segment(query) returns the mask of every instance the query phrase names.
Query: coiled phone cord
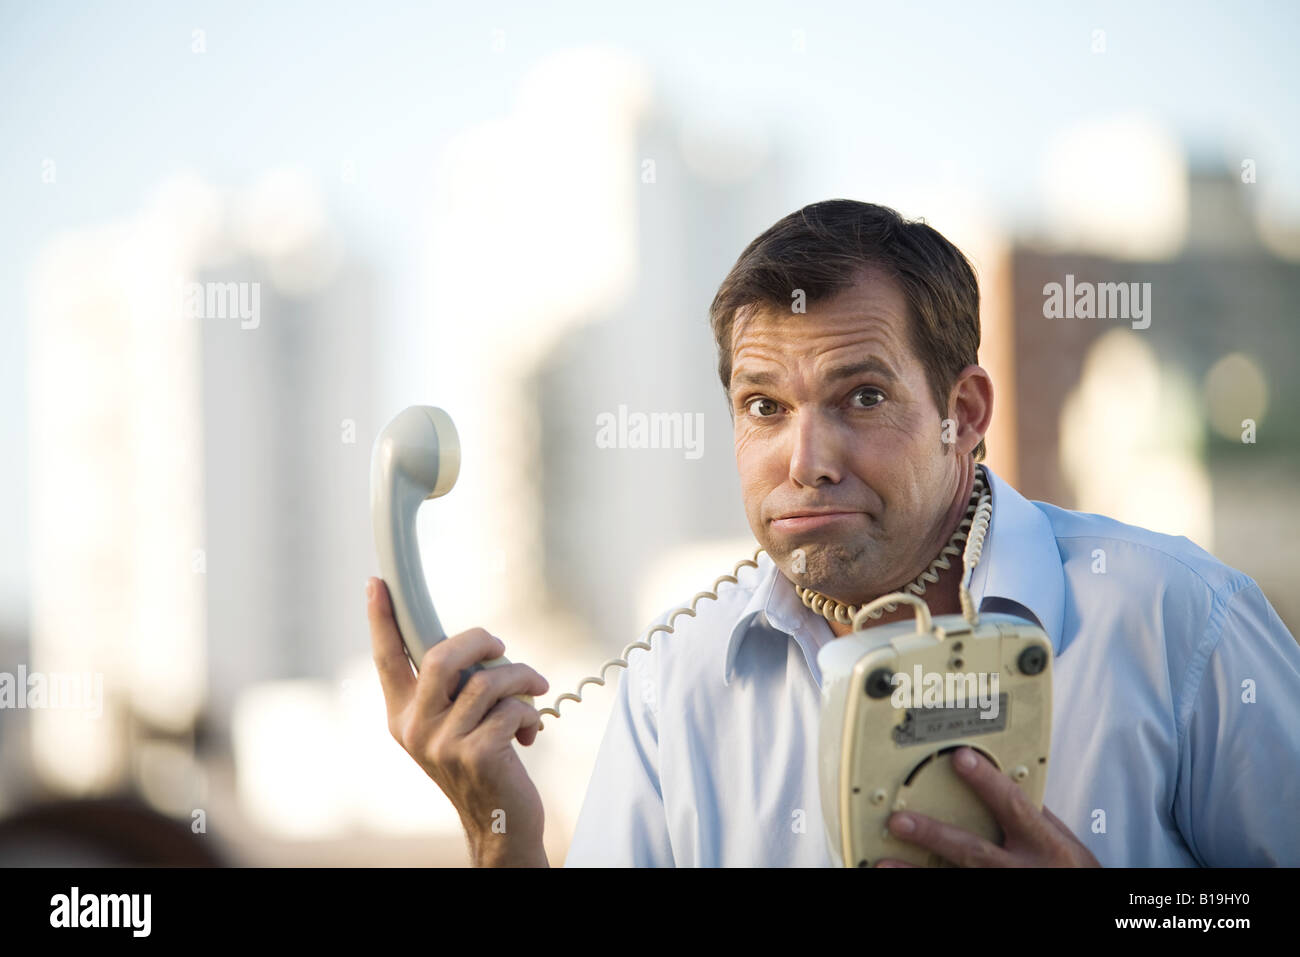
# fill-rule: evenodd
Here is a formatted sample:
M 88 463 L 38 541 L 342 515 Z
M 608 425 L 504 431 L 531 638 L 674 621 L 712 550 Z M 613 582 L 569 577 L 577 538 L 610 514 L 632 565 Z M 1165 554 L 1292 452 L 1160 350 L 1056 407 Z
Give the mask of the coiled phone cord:
M 540 709 L 539 714 L 560 718 L 559 703 L 565 700 L 582 701 L 582 689 L 589 684 L 604 686 L 607 669 L 617 667 L 628 668 L 627 656 L 634 649 L 650 650 L 649 640 L 658 632 L 671 634 L 675 631 L 673 624 L 680 615 L 685 614 L 695 617 L 697 604 L 702 599 L 718 600 L 717 589 L 724 582 L 738 584 L 738 572 L 745 567 L 758 567 L 757 559 L 765 550 L 759 546 L 752 558 L 737 562 L 731 573 L 717 577 L 710 591 L 699 592 L 689 605 L 674 609 L 665 623 L 652 627 L 642 639 L 628 644 L 618 657 L 610 659 L 601 666 L 599 675 L 585 677 L 579 683 L 575 692 L 566 692 L 556 697 L 553 707 Z M 978 623 L 978 615 L 968 590 L 974 570 L 980 559 L 991 520 L 992 510 L 991 492 L 985 480 L 967 535 L 963 558 L 963 571 L 959 591 L 963 617 L 973 626 Z M 858 630 L 876 608 L 890 603 L 890 611 L 900 599 L 910 604 L 917 604 L 925 613 L 923 620 L 927 631 L 930 618 L 928 608 L 921 597 L 900 593 L 880 597 L 858 610 L 853 617 L 853 627 Z
M 983 546 L 991 523 L 992 508 L 991 491 L 986 487 L 980 497 L 968 536 L 963 558 L 963 574 L 960 582 L 959 593 L 963 617 L 973 627 L 978 626 L 978 612 L 975 608 L 969 590 L 975 568 L 981 558 Z
M 698 593 L 691 602 L 689 607 L 684 606 L 676 609 L 670 614 L 665 624 L 656 625 L 649 630 L 643 639 L 629 643 L 622 651 L 620 656 L 606 661 L 601 667 L 599 676 L 587 676 L 580 681 L 575 692 L 561 694 L 555 699 L 554 707 L 540 709 L 539 714 L 560 717 L 558 709 L 560 702 L 565 700 L 582 701 L 582 690 L 587 684 L 605 685 L 605 672 L 612 667 L 628 668 L 627 656 L 634 649 L 650 650 L 649 641 L 657 632 L 674 633 L 673 623 L 679 615 L 685 614 L 695 617 L 697 603 L 704 598 L 718 600 L 717 589 L 724 582 L 738 584 L 738 572 L 745 567 L 758 567 L 757 557 L 764 551 L 761 547 L 756 550 L 752 559 L 745 559 L 736 563 L 730 574 L 719 576 L 713 584 L 712 590 Z

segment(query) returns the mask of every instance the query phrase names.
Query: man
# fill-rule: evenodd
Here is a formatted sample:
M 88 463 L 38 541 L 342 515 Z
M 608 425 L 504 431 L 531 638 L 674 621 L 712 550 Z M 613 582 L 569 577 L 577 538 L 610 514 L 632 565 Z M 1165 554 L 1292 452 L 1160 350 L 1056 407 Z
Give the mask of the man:
M 749 525 L 766 553 L 732 585 L 628 658 L 566 865 L 824 865 L 830 863 L 820 808 L 817 760 L 821 646 L 851 631 L 834 613 L 836 603 L 856 607 L 922 579 L 933 615 L 958 613 L 959 561 L 923 580 L 967 512 L 992 411 L 993 383 L 979 364 L 978 284 L 965 256 L 934 230 L 879 206 L 839 200 L 809 206 L 775 224 L 743 251 L 710 308 Z M 917 814 L 894 813 L 888 823 L 894 835 L 964 866 L 1196 866 L 1300 864 L 1300 649 L 1254 583 L 1186 540 L 1027 500 L 988 470 L 994 512 L 970 592 L 980 610 L 1009 612 L 1041 625 L 1053 645 L 1053 739 L 1043 809 L 1034 808 L 1015 784 L 982 758 L 960 750 L 954 763 L 998 820 L 1006 837 L 999 846 Z M 536 739 L 538 712 L 510 696 L 548 690 L 542 677 L 522 663 L 478 672 L 452 702 L 459 670 L 503 653 L 504 643 L 476 628 L 430 649 L 416 679 L 404 658 L 382 582 L 367 585 L 373 644 L 394 735 L 447 794 L 462 815 L 475 865 L 544 865 L 541 802 L 511 746 Z M 910 618 L 906 604 L 872 624 Z M 503 835 L 491 827 L 502 812 L 510 823 Z

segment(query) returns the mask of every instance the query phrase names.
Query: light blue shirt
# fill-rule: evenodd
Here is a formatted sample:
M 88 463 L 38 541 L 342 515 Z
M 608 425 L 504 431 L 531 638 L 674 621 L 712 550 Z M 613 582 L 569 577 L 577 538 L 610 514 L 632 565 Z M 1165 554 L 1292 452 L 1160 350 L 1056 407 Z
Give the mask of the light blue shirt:
M 1300 648 L 1254 582 L 1184 538 L 1162 535 L 1106 518 L 1029 501 L 990 471 L 994 516 L 971 590 L 982 611 L 1004 611 L 1037 621 L 1054 646 L 1052 746 L 1044 802 L 1106 866 L 1300 866 Z M 696 617 L 678 616 L 673 634 L 656 633 L 649 651 L 634 650 L 622 678 L 565 864 L 569 866 L 828 866 L 832 864 L 820 807 L 817 754 L 821 678 L 815 656 L 834 636 L 827 623 L 800 603 L 791 585 L 764 552 L 758 565 L 719 587 L 719 601 L 700 600 Z

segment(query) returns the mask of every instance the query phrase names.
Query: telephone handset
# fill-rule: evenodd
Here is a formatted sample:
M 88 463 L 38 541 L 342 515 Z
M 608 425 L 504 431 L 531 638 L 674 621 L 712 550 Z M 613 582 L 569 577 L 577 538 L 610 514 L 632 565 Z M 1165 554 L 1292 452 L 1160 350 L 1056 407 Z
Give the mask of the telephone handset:
M 456 484 L 460 465 L 460 444 L 455 425 L 445 411 L 433 407 L 411 406 L 396 416 L 377 437 L 372 453 L 370 485 L 372 521 L 381 576 L 389 590 L 394 616 L 407 653 L 417 671 L 427 649 L 447 638 L 430 599 L 418 549 L 415 518 L 421 502 L 444 495 Z M 474 665 L 462 671 L 457 694 L 473 672 L 510 663 L 504 656 Z M 529 695 L 516 695 L 531 707 L 533 700 Z
M 427 649 L 446 637 L 429 596 L 419 555 L 415 523 L 416 512 L 423 501 L 444 495 L 455 485 L 460 465 L 460 445 L 455 425 L 444 409 L 412 405 L 397 415 L 378 435 L 372 453 L 370 486 L 372 518 L 381 575 L 389 589 L 396 622 L 408 654 L 417 669 Z M 695 616 L 695 607 L 702 598 L 717 599 L 717 587 L 725 581 L 736 585 L 741 567 L 757 567 L 758 549 L 753 558 L 737 562 L 731 574 L 716 578 L 712 591 L 697 593 L 690 606 L 675 609 L 664 624 L 653 627 L 642 640 L 629 643 L 618 657 L 604 662 L 598 674 L 581 679 L 574 693 L 564 693 L 555 698 L 554 707 L 540 709 L 540 714 L 559 718 L 559 703 L 566 700 L 582 701 L 582 689 L 589 684 L 604 685 L 608 669 L 627 666 L 626 656 L 634 649 L 650 650 L 649 639 L 658 632 L 672 633 L 675 620 L 682 614 Z M 463 670 L 457 693 L 474 671 L 510 663 L 503 656 Z M 532 706 L 533 698 L 527 695 L 514 696 Z
M 823 679 L 819 737 L 820 799 L 832 858 L 846 866 L 868 866 L 885 856 L 928 867 L 946 863 L 924 849 L 895 839 L 885 825 L 891 813 L 907 807 L 1000 843 L 1002 835 L 995 819 L 951 766 L 951 753 L 963 745 L 975 749 L 1012 777 L 1037 808 L 1042 806 L 1051 736 L 1051 643 L 1039 626 L 1010 615 L 979 615 L 968 591 L 991 519 L 991 497 L 984 491 L 967 539 L 960 590 L 962 613 L 933 619 L 923 599 L 903 592 L 881 596 L 852 616 L 853 633 L 824 645 L 817 658 Z M 416 669 L 428 646 L 446 638 L 427 591 L 416 542 L 415 515 L 422 501 L 447 494 L 458 477 L 461 450 L 453 422 L 440 408 L 413 406 L 400 413 L 377 437 L 372 457 L 371 499 L 377 551 L 404 643 Z M 648 650 L 654 633 L 671 633 L 680 614 L 694 616 L 700 599 L 718 600 L 717 589 L 725 581 L 736 585 L 741 567 L 757 567 L 761 548 L 692 600 L 600 668 L 540 713 L 558 718 L 561 700 L 579 701 L 586 684 L 604 685 L 607 669 L 626 666 L 632 649 Z M 909 678 L 967 679 L 980 674 L 1000 679 L 984 710 L 946 701 L 933 709 L 924 691 L 900 705 L 894 692 Z M 917 607 L 916 621 L 868 627 L 870 615 L 903 602 Z M 508 663 L 504 656 L 463 671 L 460 685 L 475 671 Z

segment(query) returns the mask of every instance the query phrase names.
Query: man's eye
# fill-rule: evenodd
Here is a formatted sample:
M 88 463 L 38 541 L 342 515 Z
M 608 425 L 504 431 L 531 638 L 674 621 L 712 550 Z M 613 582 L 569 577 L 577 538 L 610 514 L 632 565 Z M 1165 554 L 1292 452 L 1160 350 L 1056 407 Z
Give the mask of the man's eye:
M 878 389 L 871 387 L 857 390 L 854 394 L 855 399 L 862 397 L 865 403 L 860 407 L 867 408 L 873 408 L 881 403 L 884 399 L 884 394 Z
M 779 407 L 775 401 L 767 398 L 756 398 L 748 404 L 750 414 L 760 417 L 769 417 L 777 411 Z

